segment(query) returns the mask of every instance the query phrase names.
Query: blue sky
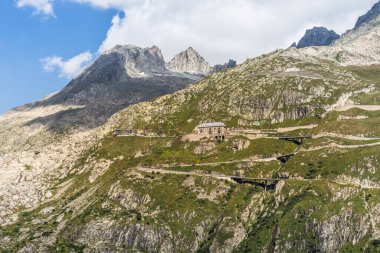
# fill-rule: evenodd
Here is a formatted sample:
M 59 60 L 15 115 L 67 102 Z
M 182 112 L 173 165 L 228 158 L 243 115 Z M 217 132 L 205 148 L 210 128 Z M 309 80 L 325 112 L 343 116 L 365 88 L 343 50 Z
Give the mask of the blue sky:
M 154 0 L 0 0 L 0 114 L 14 107 L 35 101 L 53 92 L 58 91 L 101 53 L 118 44 L 133 44 L 144 47 L 156 45 L 161 49 L 166 60 L 190 46 L 194 48 L 212 64 L 223 63 L 232 58 L 241 63 L 246 59 L 280 48 L 285 48 L 301 38 L 306 29 L 316 26 L 323 26 L 341 33 L 353 27 L 358 16 L 364 14 L 377 0 L 293 0 L 289 1 L 279 0 Z
M 0 114 L 5 111 L 16 106 L 39 99 L 44 96 L 61 88 L 70 80 L 59 77 L 58 73 L 44 71 L 40 60 L 49 56 L 59 54 L 64 60 L 87 50 L 96 53 L 106 34 L 116 10 L 98 10 L 86 5 L 80 5 L 69 2 L 57 2 L 54 7 L 55 17 L 43 15 L 35 15 L 32 8 L 17 8 L 12 0 L 0 0 Z

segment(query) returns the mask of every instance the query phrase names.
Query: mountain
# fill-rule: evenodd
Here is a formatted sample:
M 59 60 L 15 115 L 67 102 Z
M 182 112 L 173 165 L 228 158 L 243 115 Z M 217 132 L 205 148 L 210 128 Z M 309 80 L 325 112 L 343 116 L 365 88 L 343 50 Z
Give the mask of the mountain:
M 332 30 L 329 30 L 324 27 L 314 27 L 311 29 L 307 30 L 305 34 L 298 43 L 296 47 L 299 48 L 303 48 L 313 46 L 327 46 L 331 45 L 334 41 L 340 38 L 341 37 Z
M 378 2 L 367 14 L 358 19 L 357 24 L 353 29 L 349 30 L 345 33 L 329 47 L 308 47 L 300 49 L 288 48 L 288 54 L 301 59 L 311 55 L 316 57 L 334 61 L 342 65 L 365 65 L 380 64 L 380 56 L 378 40 L 380 39 L 380 16 L 377 11 L 379 4 Z
M 27 106 L 25 107 L 36 107 L 56 105 L 69 105 L 81 107 L 40 118 L 32 122 L 52 125 L 53 128 L 57 126 L 58 121 L 60 125 L 76 125 L 88 127 L 95 127 L 105 123 L 110 116 L 119 110 L 132 104 L 147 100 L 179 90 L 200 79 L 201 77 L 197 75 L 176 73 L 168 71 L 165 66 L 165 61 L 159 48 L 155 46 L 148 48 L 143 48 L 129 45 L 127 46 L 117 46 L 111 50 L 103 54 L 88 68 L 59 92 L 47 99 Z
M 222 65 L 223 64 L 218 64 L 211 68 L 210 73 L 215 73 L 226 70 L 230 68 L 233 68 L 237 66 L 237 64 L 235 60 L 230 59 L 228 62 Z
M 218 72 L 223 71 L 229 68 L 233 68 L 237 66 L 236 61 L 230 59 L 227 63 L 223 64 L 218 64 L 212 67 L 210 65 L 200 54 L 191 47 L 188 48 L 188 49 L 178 54 L 170 61 L 166 65 L 167 69 L 174 72 L 181 73 L 189 73 L 199 75 L 206 75 Z
M 313 55 L 301 60 L 287 56 L 287 51 L 279 50 L 247 61 L 235 68 L 214 74 L 191 86 L 175 93 L 130 106 L 112 116 L 108 122 L 83 138 L 75 137 L 76 142 L 94 140 L 76 159 L 71 158 L 71 166 L 65 165 L 59 171 L 67 171 L 59 179 L 51 181 L 52 187 L 41 205 L 21 212 L 17 221 L 3 227 L 0 231 L 3 247 L 11 251 L 34 252 L 54 250 L 65 251 L 116 252 L 134 251 L 163 252 L 338 252 L 347 249 L 352 252 L 376 252 L 378 248 L 380 204 L 380 155 L 379 151 L 380 119 L 378 100 L 380 92 L 380 66 L 367 67 L 341 66 L 332 61 L 320 60 L 317 64 Z M 226 141 L 219 143 L 192 132 L 199 123 L 208 121 L 223 122 L 229 127 L 229 135 Z M 131 129 L 136 135 L 114 137 L 113 132 L 117 129 Z M 300 142 L 289 140 L 290 136 L 310 136 L 314 137 Z M 282 162 L 275 158 L 289 154 L 290 158 Z M 36 170 L 33 166 L 25 168 L 26 174 Z M 262 181 L 249 181 L 249 178 L 262 178 Z M 241 181 L 234 181 L 233 177 L 243 177 Z M 29 177 L 22 174 L 21 181 Z
M 365 15 L 359 17 L 355 25 L 354 29 L 357 29 L 364 24 L 367 23 L 371 22 L 373 20 L 377 19 L 380 14 L 380 1 L 374 5 Z
M 159 77 L 188 78 L 200 75 L 165 70 L 161 54 L 157 48 L 118 47 L 105 54 L 101 61 L 87 69 L 75 85 L 75 80 L 61 92 L 46 98 L 36 104 L 15 109 L 0 117 L 0 251 L 9 252 L 223 252 L 380 252 L 380 64 L 362 64 L 376 61 L 367 54 L 375 52 L 379 40 L 372 41 L 379 27 L 372 21 L 344 36 L 332 46 L 279 50 L 249 60 L 233 68 L 212 74 L 174 93 L 126 106 L 98 125 L 54 131 L 40 120 L 54 114 L 53 125 L 63 121 L 57 114 L 96 105 L 100 109 L 108 101 L 90 98 L 98 90 L 90 87 L 82 96 L 78 95 L 87 86 L 93 87 L 94 81 L 78 82 L 91 77 L 112 86 L 113 80 L 131 81 L 154 80 Z M 198 125 L 205 122 L 223 122 L 228 127 L 224 142 L 215 141 L 214 137 L 195 132 Z M 123 130 L 126 135 L 116 136 L 117 130 Z
M 174 58 L 167 63 L 167 67 L 170 71 L 182 73 L 184 72 L 196 74 L 201 74 L 205 75 L 209 73 L 211 69 L 211 67 L 209 63 L 196 51 L 191 47 L 188 48 L 188 49 L 174 56 Z
M 60 91 L 50 95 L 39 101 L 16 108 L 0 116 L 0 190 L 0 226 L 16 220 L 17 216 L 7 215 L 20 206 L 31 208 L 50 196 L 51 178 L 58 178 L 64 176 L 72 165 L 72 161 L 78 160 L 82 153 L 87 151 L 104 133 L 102 127 L 114 113 L 133 104 L 177 91 L 201 79 L 201 76 L 188 73 L 175 73 L 167 70 L 161 52 L 157 47 L 143 48 L 130 46 L 117 46 L 111 50 L 100 55 L 98 59 L 82 73 Z M 16 201 L 12 201 L 13 196 L 18 196 Z

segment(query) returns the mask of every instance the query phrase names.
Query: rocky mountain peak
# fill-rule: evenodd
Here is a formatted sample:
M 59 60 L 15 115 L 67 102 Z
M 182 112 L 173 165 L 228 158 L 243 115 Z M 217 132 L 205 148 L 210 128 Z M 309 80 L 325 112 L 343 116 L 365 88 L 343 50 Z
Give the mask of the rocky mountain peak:
M 340 37 L 336 32 L 332 30 L 328 30 L 327 28 L 323 27 L 313 27 L 312 29 L 308 29 L 297 45 L 297 48 L 303 48 L 313 46 L 327 46 L 331 45 L 334 41 L 340 38 Z
M 56 105 L 63 105 L 80 106 L 81 108 L 73 111 L 63 112 L 43 118 L 38 119 L 38 123 L 56 125 L 69 125 L 84 126 L 88 128 L 95 127 L 105 123 L 111 115 L 121 109 L 133 104 L 144 101 L 179 90 L 200 79 L 198 75 L 172 73 L 166 69 L 164 59 L 160 49 L 156 46 L 143 48 L 132 45 L 118 45 L 100 55 L 96 61 L 81 74 L 67 85 L 59 92 L 49 98 L 31 105 L 32 107 Z
M 237 62 L 234 60 L 230 59 L 227 63 L 223 64 L 218 64 L 213 67 L 212 68 L 210 72 L 210 73 L 214 73 L 222 71 L 227 69 L 236 67 L 237 66 Z
M 210 64 L 195 50 L 191 47 L 188 48 L 188 49 L 174 56 L 174 57 L 171 61 L 167 63 L 166 67 L 171 71 L 176 72 L 185 72 L 199 74 L 206 74 L 210 72 L 211 68 Z
M 194 48 L 190 46 L 190 48 L 189 46 L 187 50 L 184 51 L 186 52 L 194 54 L 198 54 L 198 52 L 197 51 L 193 49 Z
M 369 22 L 375 19 L 380 16 L 380 1 L 379 1 L 365 14 L 359 17 L 355 25 L 354 29 L 355 29 L 363 25 L 364 24 Z
M 104 54 L 115 54 L 119 55 L 123 58 L 125 70 L 128 75 L 132 77 L 136 77 L 149 75 L 157 73 L 161 73 L 166 70 L 165 63 L 161 50 L 156 46 L 149 47 L 145 48 L 138 47 L 133 45 L 126 45 L 124 46 L 118 45 Z

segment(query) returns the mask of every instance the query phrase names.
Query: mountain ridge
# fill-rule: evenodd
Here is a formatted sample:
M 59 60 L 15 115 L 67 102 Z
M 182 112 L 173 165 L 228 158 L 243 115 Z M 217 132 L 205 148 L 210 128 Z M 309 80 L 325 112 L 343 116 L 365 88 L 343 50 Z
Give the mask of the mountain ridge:
M 369 11 L 365 14 L 359 17 L 356 23 L 355 24 L 354 29 L 356 29 L 358 28 L 365 23 L 367 23 L 376 18 L 380 15 L 380 1 L 376 3 L 375 3 Z
M 70 126 L 95 127 L 105 123 L 110 116 L 119 110 L 135 103 L 148 100 L 166 94 L 171 93 L 203 78 L 197 74 L 183 73 L 175 73 L 166 69 L 164 59 L 160 49 L 156 46 L 148 48 L 143 48 L 131 45 L 121 46 L 119 45 L 104 53 L 90 66 L 85 69 L 79 76 L 74 79 L 60 91 L 45 99 L 25 106 L 23 107 L 36 107 L 54 105 L 61 105 L 82 106 L 82 107 L 45 117 L 39 118 L 30 124 L 39 123 L 51 125 L 53 129 L 57 126 Z

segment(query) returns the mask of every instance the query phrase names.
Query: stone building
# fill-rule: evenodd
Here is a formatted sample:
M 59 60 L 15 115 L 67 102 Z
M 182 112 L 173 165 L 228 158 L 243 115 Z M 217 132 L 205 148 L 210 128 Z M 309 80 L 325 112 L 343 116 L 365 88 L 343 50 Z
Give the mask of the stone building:
M 212 122 L 210 123 L 204 123 L 197 126 L 196 129 L 197 134 L 201 135 L 205 135 L 217 139 L 215 140 L 221 141 L 225 139 L 227 132 L 227 128 L 225 124 L 220 122 Z

